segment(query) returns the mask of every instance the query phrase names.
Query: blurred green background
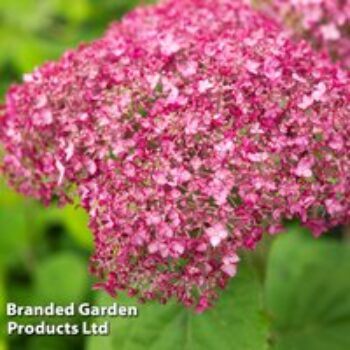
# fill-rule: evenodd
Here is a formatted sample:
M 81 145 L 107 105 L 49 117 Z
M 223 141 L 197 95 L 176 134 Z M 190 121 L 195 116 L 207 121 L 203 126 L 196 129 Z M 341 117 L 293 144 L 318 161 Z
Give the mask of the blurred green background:
M 89 256 L 92 251 L 92 238 L 87 226 L 87 214 L 74 206 L 58 209 L 54 207 L 45 208 L 39 203 L 16 194 L 7 188 L 4 180 L 0 178 L 0 350 L 50 350 L 61 349 L 114 350 L 118 349 L 129 350 L 218 350 L 346 350 L 350 349 L 350 248 L 346 230 L 340 228 L 318 240 L 313 239 L 310 234 L 295 224 L 291 225 L 287 234 L 266 239 L 255 253 L 245 253 L 238 276 L 232 282 L 215 307 L 203 315 L 197 315 L 173 303 L 167 306 L 155 305 L 140 306 L 140 316 L 136 319 L 111 319 L 112 333 L 109 337 L 57 336 L 47 337 L 6 336 L 5 304 L 10 301 L 25 305 L 44 305 L 52 301 L 58 304 L 86 301 L 107 306 L 114 301 L 110 297 L 100 292 L 92 291 L 92 281 L 87 270 Z M 128 0 L 0 0 L 0 102 L 11 82 L 20 81 L 22 75 L 45 61 L 58 58 L 65 49 L 73 47 L 82 41 L 88 41 L 100 36 L 110 21 L 118 19 L 127 11 L 142 1 Z M 117 302 L 135 304 L 134 300 L 120 296 Z M 48 318 L 51 323 L 57 322 L 64 323 L 65 318 Z M 21 323 L 35 322 L 39 320 L 20 318 Z M 80 322 L 78 318 L 69 322 Z

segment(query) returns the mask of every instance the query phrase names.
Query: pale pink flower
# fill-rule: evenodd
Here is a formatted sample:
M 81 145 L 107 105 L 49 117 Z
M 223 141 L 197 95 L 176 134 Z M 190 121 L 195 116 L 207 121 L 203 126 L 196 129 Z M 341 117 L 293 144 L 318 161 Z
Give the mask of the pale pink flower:
M 209 238 L 211 245 L 214 247 L 218 246 L 221 242 L 223 240 L 227 238 L 228 236 L 228 232 L 226 228 L 221 224 L 215 224 L 215 225 L 207 229 L 206 228 L 206 233 Z

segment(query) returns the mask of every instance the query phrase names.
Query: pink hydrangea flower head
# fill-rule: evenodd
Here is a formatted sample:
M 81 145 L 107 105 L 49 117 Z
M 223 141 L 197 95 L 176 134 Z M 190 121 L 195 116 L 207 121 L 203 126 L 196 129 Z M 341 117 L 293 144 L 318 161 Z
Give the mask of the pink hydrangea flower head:
M 237 0 L 168 0 L 158 5 L 137 9 L 111 27 L 101 39 L 68 52 L 59 61 L 45 64 L 9 90 L 1 120 L 0 136 L 5 149 L 4 170 L 11 184 L 20 191 L 48 202 L 57 195 L 63 205 L 77 193 L 90 216 L 90 226 L 95 236 L 95 250 L 90 271 L 101 280 L 98 285 L 114 296 L 121 289 L 144 300 L 154 299 L 165 302 L 173 296 L 187 306 L 194 306 L 201 312 L 212 304 L 218 293 L 236 273 L 239 249 L 253 249 L 265 231 L 274 234 L 282 229 L 283 219 L 297 218 L 317 235 L 349 219 L 349 131 L 350 81 L 348 75 L 330 62 L 327 57 L 314 52 L 305 42 L 295 43 L 278 24 Z

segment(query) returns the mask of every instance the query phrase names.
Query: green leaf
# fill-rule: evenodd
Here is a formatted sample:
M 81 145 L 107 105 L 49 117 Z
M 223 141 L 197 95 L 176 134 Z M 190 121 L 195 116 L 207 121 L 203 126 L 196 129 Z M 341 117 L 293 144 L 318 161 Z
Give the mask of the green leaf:
M 85 20 L 90 16 L 91 10 L 91 6 L 89 2 L 89 0 L 77 0 L 73 1 L 69 0 L 56 0 L 56 11 L 60 14 L 67 18 L 69 21 L 74 22 L 81 22 Z
M 28 350 L 48 350 L 46 349 L 55 350 L 59 350 L 67 348 L 67 344 L 69 347 L 69 344 L 67 340 L 67 337 L 57 336 L 37 336 L 33 337 L 30 337 L 29 341 L 28 342 Z
M 37 268 L 34 275 L 34 289 L 40 303 L 49 302 L 53 302 L 64 305 L 74 302 L 79 302 L 84 297 L 88 284 L 88 275 L 86 267 L 87 263 L 86 261 L 74 254 L 68 253 L 60 253 L 51 256 L 49 259 L 40 263 Z
M 266 303 L 272 318 L 272 349 L 277 350 L 345 350 L 350 349 L 350 339 L 349 335 L 350 325 L 350 280 L 349 276 L 350 266 L 350 248 L 348 244 L 330 240 L 316 240 L 309 235 L 295 232 L 291 234 L 279 236 L 273 245 L 269 263 L 266 285 Z
M 14 54 L 13 61 L 16 65 L 18 69 L 21 73 L 31 72 L 35 67 L 47 61 L 57 58 L 63 50 L 63 47 L 57 43 L 53 43 L 48 40 L 41 39 L 33 35 L 28 35 L 20 34 L 21 42 L 17 43 L 15 48 L 16 50 Z
M 148 304 L 139 307 L 139 318 L 115 318 L 111 321 L 112 325 L 111 335 L 107 337 L 91 337 L 88 342 L 88 350 L 164 350 L 214 350 L 218 349 L 263 350 L 267 348 L 267 335 L 268 325 L 261 310 L 261 296 L 262 288 L 255 275 L 246 265 L 242 264 L 237 277 L 233 279 L 229 287 L 221 296 L 217 304 L 210 310 L 200 315 L 194 314 L 194 312 L 186 309 L 182 306 L 173 302 L 168 305 Z M 124 305 L 132 305 L 131 299 L 120 297 L 115 301 Z M 111 298 L 103 296 L 99 303 L 105 305 L 112 302 Z
M 73 205 L 69 205 L 62 209 L 61 215 L 62 221 L 65 226 L 67 231 L 78 244 L 84 248 L 89 249 L 87 250 L 92 250 L 93 244 L 93 236 L 88 226 L 88 215 L 85 210 L 79 207 Z
M 26 217 L 24 210 L 20 207 L 0 207 L 0 265 L 9 265 L 13 264 L 25 254 L 26 249 L 28 245 L 28 239 L 26 227 L 27 226 Z
M 67 234 L 71 236 L 77 244 L 83 248 L 89 251 L 93 250 L 93 235 L 88 226 L 89 217 L 85 210 L 76 204 L 71 204 L 73 205 L 68 205 L 63 208 L 59 208 L 52 206 L 46 210 L 45 219 L 49 222 L 57 222 L 61 223 L 65 227 Z
M 2 23 L 8 26 L 12 26 L 22 28 L 28 31 L 32 31 L 40 29 L 47 25 L 53 10 L 53 0 L 43 1 L 32 0 L 16 1 L 9 1 L 0 1 L 0 14 L 2 18 Z
M 4 180 L 5 179 L 0 178 L 0 207 L 7 206 L 19 205 L 23 204 L 24 200 L 24 197 L 12 190 L 7 186 Z
M 0 267 L 14 264 L 24 257 L 29 245 L 29 239 L 27 209 L 25 203 L 21 197 L 7 188 L 2 180 L 0 180 Z

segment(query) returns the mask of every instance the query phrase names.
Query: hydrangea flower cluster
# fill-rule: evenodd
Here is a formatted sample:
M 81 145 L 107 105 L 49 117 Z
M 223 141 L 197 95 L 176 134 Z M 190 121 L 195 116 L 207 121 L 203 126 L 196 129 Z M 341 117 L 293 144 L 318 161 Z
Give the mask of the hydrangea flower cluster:
M 57 197 L 62 206 L 78 194 L 82 205 L 89 213 L 96 248 L 91 263 L 91 272 L 101 280 L 98 286 L 113 294 L 123 289 L 143 301 L 154 299 L 164 303 L 173 296 L 186 305 L 203 312 L 217 297 L 217 288 L 223 288 L 236 273 L 239 249 L 253 249 L 265 231 L 273 235 L 283 229 L 283 219 L 297 218 L 317 235 L 337 224 L 347 222 L 350 215 L 350 167 L 349 150 L 350 80 L 348 75 L 309 47 L 305 42 L 294 42 L 280 26 L 237 0 L 168 0 L 158 5 L 137 9 L 107 31 L 102 39 L 67 52 L 60 61 L 47 63 L 24 78 L 23 84 L 13 86 L 8 92 L 0 123 L 0 137 L 5 149 L 3 167 L 11 185 L 23 193 L 41 199 L 46 203 Z
M 343 67 L 350 68 L 350 1 L 346 0 L 273 0 L 271 1 L 263 0 L 257 2 L 257 4 L 266 3 L 269 5 L 265 9 L 276 18 L 282 20 L 294 31 L 302 35 L 313 43 L 316 48 L 324 50 L 341 63 Z

